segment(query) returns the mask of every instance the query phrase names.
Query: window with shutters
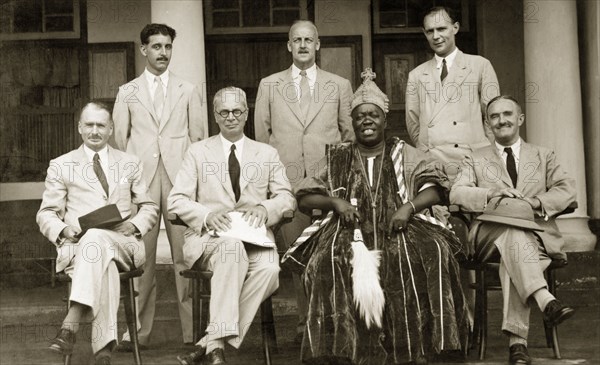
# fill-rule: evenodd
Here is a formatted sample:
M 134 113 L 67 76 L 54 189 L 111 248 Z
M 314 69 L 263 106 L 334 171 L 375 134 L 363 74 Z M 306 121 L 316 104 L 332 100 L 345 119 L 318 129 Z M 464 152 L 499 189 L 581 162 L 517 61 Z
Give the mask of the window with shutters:
M 373 15 L 374 33 L 417 33 L 422 32 L 422 19 L 423 13 L 433 6 L 447 6 L 453 9 L 457 13 L 457 17 L 461 25 L 461 31 L 469 31 L 469 18 L 468 14 L 469 0 L 373 0 Z
M 307 0 L 206 0 L 205 5 L 206 34 L 261 33 L 276 33 L 287 32 L 295 19 L 308 19 Z
M 1 2 L 0 9 L 0 40 L 27 40 L 80 38 L 80 5 L 79 0 L 9 0 Z

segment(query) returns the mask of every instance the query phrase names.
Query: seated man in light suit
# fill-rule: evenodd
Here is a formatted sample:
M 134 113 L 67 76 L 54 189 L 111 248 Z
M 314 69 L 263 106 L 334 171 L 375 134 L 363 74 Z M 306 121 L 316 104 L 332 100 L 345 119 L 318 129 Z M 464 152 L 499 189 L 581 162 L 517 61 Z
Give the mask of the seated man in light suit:
M 545 230 L 535 235 L 530 231 L 508 226 L 477 221 L 471 229 L 472 233 L 479 228 L 475 244 L 480 251 L 482 247 L 496 246 L 501 256 L 499 272 L 504 300 L 504 305 L 502 330 L 509 335 L 510 364 L 531 364 L 527 349 L 527 339 L 529 324 L 529 300 L 533 299 L 544 313 L 544 318 L 550 325 L 557 325 L 574 313 L 573 309 L 562 305 L 548 290 L 543 274 L 550 262 L 550 258 L 567 258 L 561 250 L 564 242 L 553 217 L 564 210 L 576 200 L 575 181 L 559 165 L 553 152 L 546 148 L 525 143 L 519 136 L 519 128 L 526 119 L 517 101 L 509 96 L 497 96 L 486 105 L 487 120 L 495 138 L 495 144 L 474 151 L 465 158 L 450 194 L 450 202 L 461 206 L 464 211 L 482 212 L 492 198 L 504 196 L 521 199 L 529 203 L 536 214 L 536 223 Z
M 243 133 L 248 111 L 245 92 L 239 88 L 230 87 L 218 90 L 213 101 L 215 118 L 220 129 L 220 134 L 191 145 L 185 157 L 168 200 L 169 213 L 177 214 L 189 227 L 185 233 L 185 241 L 183 249 L 185 262 L 189 267 L 194 266 L 214 272 L 211 280 L 210 321 L 206 335 L 198 342 L 196 351 L 188 355 L 177 357 L 181 364 L 194 364 L 203 359 L 203 364 L 224 364 L 224 343 L 227 342 L 235 348 L 239 347 L 261 302 L 270 296 L 278 287 L 279 260 L 276 248 L 259 247 L 237 239 L 218 237 L 211 234 L 208 230 L 227 231 L 230 227 L 231 217 L 227 214 L 232 211 L 241 211 L 245 220 L 256 226 L 272 226 L 280 221 L 284 211 L 296 209 L 296 203 L 277 151 L 271 146 L 248 139 Z M 273 234 L 269 229 L 268 234 L 273 243 Z
M 51 341 L 50 349 L 61 354 L 71 354 L 80 322 L 92 318 L 92 348 L 95 354 L 97 364 L 110 364 L 110 356 L 117 340 L 117 314 L 120 288 L 119 271 L 142 267 L 145 260 L 144 244 L 140 238 L 156 224 L 158 217 L 158 207 L 148 196 L 140 161 L 137 157 L 112 148 L 107 143 L 113 131 L 113 125 L 110 112 L 105 104 L 91 102 L 82 109 L 78 128 L 83 140 L 82 146 L 51 161 L 48 169 L 42 203 L 37 215 L 37 222 L 43 235 L 56 245 L 58 255 L 56 267 L 57 272 L 64 271 L 71 276 L 72 282 L 70 297 L 71 306 L 56 338 Z M 116 204 L 121 216 L 130 218 L 109 229 L 89 229 L 80 237 L 81 229 L 78 218 L 109 204 Z M 134 205 L 138 206 L 137 214 L 132 214 Z

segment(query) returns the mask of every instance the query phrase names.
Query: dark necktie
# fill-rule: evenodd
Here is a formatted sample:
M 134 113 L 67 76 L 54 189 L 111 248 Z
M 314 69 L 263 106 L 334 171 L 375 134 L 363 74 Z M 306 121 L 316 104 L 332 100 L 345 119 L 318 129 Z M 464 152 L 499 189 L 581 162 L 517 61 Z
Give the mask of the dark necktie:
M 109 189 L 108 184 L 105 173 L 104 172 L 100 163 L 99 156 L 96 152 L 93 158 L 93 168 L 96 175 L 105 192 L 107 197 L 108 197 L 109 193 Z
M 236 147 L 235 144 L 231 144 L 230 153 L 228 161 L 229 167 L 229 173 L 233 190 L 235 196 L 235 200 L 238 201 L 240 196 L 240 187 L 239 183 L 240 173 L 240 166 L 235 154 Z
M 302 116 L 306 119 L 311 99 L 310 88 L 307 75 L 305 69 L 300 72 L 301 77 L 300 86 L 300 107 Z
M 517 173 L 515 160 L 512 151 L 511 147 L 507 147 L 503 149 L 507 154 L 506 164 L 509 175 L 513 184 L 513 187 L 516 187 L 517 181 Z
M 444 58 L 442 62 L 442 69 L 440 77 L 442 82 L 443 83 L 448 74 L 447 66 L 445 58 Z

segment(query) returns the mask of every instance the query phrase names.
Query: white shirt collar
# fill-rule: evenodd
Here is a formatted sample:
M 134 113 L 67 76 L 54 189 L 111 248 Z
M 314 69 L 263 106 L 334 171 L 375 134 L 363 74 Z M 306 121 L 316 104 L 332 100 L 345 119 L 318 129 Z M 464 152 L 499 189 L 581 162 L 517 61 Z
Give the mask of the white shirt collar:
M 441 57 L 436 54 L 434 55 L 436 60 L 436 68 L 440 70 L 442 66 L 442 62 L 445 58 L 448 71 L 451 67 L 456 57 L 458 52 L 458 48 L 455 48 L 455 50 L 445 57 Z
M 155 84 L 155 78 L 157 75 L 155 75 L 148 70 L 148 68 L 145 68 L 144 73 L 146 79 L 149 87 L 152 91 L 156 87 Z M 169 81 L 169 71 L 168 69 L 160 75 L 158 75 L 160 78 L 162 82 L 164 88 L 166 89 L 167 86 Z M 153 93 L 151 93 L 151 96 L 153 96 Z
M 109 178 L 109 174 L 110 170 L 109 171 L 108 154 L 108 145 L 99 151 L 98 152 L 94 151 L 88 147 L 84 143 L 83 148 L 89 162 L 93 163 L 94 154 L 98 153 L 101 166 L 104 172 L 110 187 L 112 187 L 113 183 L 113 179 Z
M 242 151 L 243 153 L 244 144 L 246 137 L 244 136 L 234 143 L 233 143 L 227 139 L 220 133 L 219 132 L 219 136 L 221 139 L 224 155 L 227 159 L 229 155 L 232 143 L 233 144 L 235 144 L 236 148 L 235 152 L 237 160 L 241 162 Z
M 518 139 L 513 145 L 509 146 L 504 146 L 495 141 L 495 145 L 500 155 L 504 154 L 504 149 L 508 147 L 510 147 L 515 157 L 518 158 L 520 151 L 522 140 L 523 139 L 519 138 Z
M 316 63 L 312 65 L 312 66 L 305 70 L 307 74 L 307 76 L 309 80 L 309 84 L 313 84 L 316 80 L 317 68 Z M 301 70 L 294 64 L 292 64 L 292 77 L 295 82 L 298 78 L 297 82 L 299 83 L 300 74 Z
M 88 147 L 87 147 L 84 143 L 83 148 L 90 162 L 92 162 L 95 154 L 98 153 L 100 160 L 100 161 L 103 166 L 103 168 L 108 165 L 108 146 L 106 146 L 98 152 L 94 151 Z

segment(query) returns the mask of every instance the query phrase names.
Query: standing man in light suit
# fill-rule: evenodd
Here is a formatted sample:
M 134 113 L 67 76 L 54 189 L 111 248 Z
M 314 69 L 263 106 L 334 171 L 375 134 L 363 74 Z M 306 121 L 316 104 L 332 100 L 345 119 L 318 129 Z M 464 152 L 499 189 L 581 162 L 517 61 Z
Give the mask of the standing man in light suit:
M 183 228 L 174 226 L 166 219 L 167 209 L 166 202 L 185 153 L 191 143 L 206 138 L 208 134 L 207 122 L 201 116 L 201 98 L 197 87 L 181 79 L 167 69 L 171 59 L 172 47 L 176 34 L 174 29 L 164 24 L 147 24 L 141 32 L 141 52 L 146 58 L 146 69 L 139 77 L 120 87 L 114 107 L 115 139 L 118 148 L 138 156 L 142 161 L 144 168 L 144 178 L 149 187 L 151 197 L 159 206 L 163 216 L 171 249 L 181 323 L 183 334 L 183 341 L 187 343 L 192 341 L 191 300 L 188 294 L 188 281 L 179 275 L 179 271 L 185 269 L 182 250 L 183 242 Z M 160 224 L 158 224 L 144 237 L 147 258 L 145 270 L 139 284 L 139 313 L 140 327 L 138 335 L 141 345 L 147 345 L 153 324 L 156 298 L 156 289 L 155 266 L 157 241 Z M 132 347 L 126 332 L 120 350 L 129 351 Z
M 465 54 L 456 47 L 455 37 L 461 27 L 453 11 L 445 7 L 435 7 L 428 10 L 423 20 L 423 31 L 435 56 L 430 60 L 420 65 L 409 73 L 406 95 L 406 124 L 409 135 L 417 148 L 432 155 L 443 163 L 450 180 L 454 180 L 462 159 L 473 150 L 490 144 L 494 137 L 483 122 L 483 115 L 488 101 L 499 94 L 499 84 L 494 70 L 490 62 L 481 56 Z
M 65 271 L 71 278 L 70 307 L 57 336 L 51 342 L 50 350 L 64 355 L 72 353 L 76 335 L 81 321 L 92 320 L 92 349 L 96 358 L 95 364 L 110 364 L 111 354 L 117 342 L 117 313 L 119 305 L 120 280 L 119 270 L 126 271 L 141 267 L 145 260 L 144 245 L 141 239 L 158 221 L 158 208 L 148 195 L 148 189 L 143 177 L 142 167 L 139 158 L 108 146 L 108 141 L 113 132 L 113 125 L 108 107 L 104 104 L 91 102 L 82 109 L 78 128 L 83 140 L 82 146 L 51 161 L 46 180 L 42 203 L 36 217 L 41 233 L 57 246 L 56 272 Z M 110 204 L 115 204 L 122 217 L 132 216 L 125 221 L 107 229 L 90 229 L 82 234 L 78 218 Z M 138 207 L 134 215 L 134 205 Z
M 287 177 L 293 187 L 311 173 L 309 169 L 325 156 L 325 145 L 354 140 L 350 104 L 352 93 L 350 81 L 318 68 L 315 62 L 320 43 L 316 26 L 310 21 L 303 20 L 294 22 L 289 31 L 288 50 L 292 55 L 293 63 L 291 67 L 262 79 L 260 83 L 256 101 L 254 119 L 256 140 L 269 144 L 277 149 L 286 168 Z M 282 226 L 280 231 L 284 243 L 289 247 L 310 223 L 310 217 L 297 210 L 292 221 Z M 307 308 L 305 295 L 297 276 L 294 275 L 298 303 L 299 319 L 298 334 L 303 334 Z

